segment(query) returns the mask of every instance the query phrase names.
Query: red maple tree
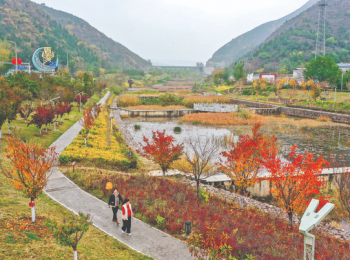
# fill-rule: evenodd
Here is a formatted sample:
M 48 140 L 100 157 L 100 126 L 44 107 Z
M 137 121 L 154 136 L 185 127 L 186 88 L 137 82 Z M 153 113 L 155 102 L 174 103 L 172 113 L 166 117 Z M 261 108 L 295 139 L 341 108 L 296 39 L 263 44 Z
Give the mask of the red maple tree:
M 184 148 L 183 144 L 175 144 L 175 138 L 171 135 L 166 135 L 165 130 L 162 132 L 156 131 L 152 131 L 152 139 L 151 141 L 143 135 L 143 140 L 146 144 L 144 146 L 141 142 L 142 149 L 138 152 L 144 156 L 160 166 L 162 170 L 163 174 L 163 180 L 165 180 L 165 173 L 171 166 L 174 161 L 178 160 L 183 153 Z
M 39 106 L 35 108 L 35 113 L 36 114 L 32 115 L 32 120 L 26 125 L 28 126 L 32 124 L 33 124 L 38 127 L 40 131 L 40 136 L 42 133 L 41 128 L 43 127 L 41 126 L 45 124 L 47 111 L 44 107 L 40 106 Z
M 251 187 L 257 182 L 259 173 L 263 166 L 263 157 L 260 152 L 267 149 L 270 151 L 277 151 L 277 147 L 276 145 L 277 139 L 274 135 L 270 136 L 264 135 L 258 132 L 262 124 L 256 123 L 252 129 L 252 135 L 245 134 L 240 136 L 237 143 L 233 142 L 231 144 L 231 150 L 222 152 L 221 154 L 226 160 L 221 159 L 220 162 L 221 170 L 229 176 L 233 180 L 238 192 L 244 195 L 248 194 L 247 188 Z
M 320 193 L 320 190 L 326 182 L 319 176 L 324 168 L 329 166 L 329 164 L 322 156 L 316 157 L 311 153 L 306 152 L 297 154 L 296 152 L 297 146 L 295 145 L 290 148 L 291 150 L 287 160 L 283 159 L 275 152 L 271 153 L 269 150 L 262 151 L 264 158 L 264 165 L 270 174 L 270 176 L 266 177 L 272 184 L 271 192 L 277 199 L 281 207 L 286 210 L 289 218 L 289 224 L 292 229 L 293 223 L 293 214 L 302 212 L 308 204 L 311 198 Z
M 73 105 L 69 105 L 69 103 L 65 102 L 63 103 L 58 103 L 57 107 L 56 108 L 56 112 L 61 118 L 61 123 L 62 121 L 63 115 L 67 113 L 69 116 L 69 114 L 71 111 L 73 107 Z
M 73 108 L 73 105 L 69 104 L 70 103 L 65 102 L 65 109 L 69 119 L 69 115 Z
M 88 96 L 86 95 L 76 95 L 75 98 L 76 103 L 77 101 L 78 107 L 80 104 L 80 100 L 83 105 L 88 101 Z
M 21 140 L 15 137 L 10 137 L 8 140 L 8 148 L 5 149 L 5 157 L 10 160 L 12 166 L 1 165 L 1 172 L 8 178 L 10 183 L 13 184 L 14 188 L 23 192 L 28 197 L 32 200 L 30 204 L 32 208 L 32 221 L 35 222 L 35 214 L 34 201 L 42 192 L 48 181 L 48 173 L 54 163 L 57 159 L 57 154 L 54 147 L 51 147 L 47 149 L 36 144 L 30 144 L 22 142 Z

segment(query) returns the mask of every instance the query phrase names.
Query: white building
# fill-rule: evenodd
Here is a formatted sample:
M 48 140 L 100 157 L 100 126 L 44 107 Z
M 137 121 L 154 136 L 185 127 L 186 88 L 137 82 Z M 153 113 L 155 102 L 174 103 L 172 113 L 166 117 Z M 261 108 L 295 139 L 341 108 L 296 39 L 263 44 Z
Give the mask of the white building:
M 250 73 L 252 74 L 247 74 L 247 82 L 253 82 L 255 80 L 259 80 L 260 76 L 260 74 L 258 73 Z
M 303 68 L 297 68 L 293 69 L 293 78 L 299 82 L 302 82 L 300 81 L 304 80 L 304 71 L 307 69 Z
M 339 67 L 343 72 L 348 72 L 346 71 L 350 70 L 350 63 L 341 63 L 337 64 Z

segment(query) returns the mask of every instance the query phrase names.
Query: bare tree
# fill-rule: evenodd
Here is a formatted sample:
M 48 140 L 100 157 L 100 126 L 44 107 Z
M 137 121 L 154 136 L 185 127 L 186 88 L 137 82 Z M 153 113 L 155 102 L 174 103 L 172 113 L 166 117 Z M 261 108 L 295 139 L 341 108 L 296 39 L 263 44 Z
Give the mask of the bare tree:
M 333 168 L 334 174 L 334 178 L 337 190 L 338 190 L 338 198 L 340 203 L 344 209 L 348 212 L 350 218 L 350 175 L 349 168 L 342 167 L 340 168 Z
M 187 147 L 183 159 L 180 163 L 178 168 L 183 171 L 191 174 L 194 178 L 196 182 L 197 197 L 199 193 L 199 188 L 200 180 L 204 177 L 209 177 L 215 174 L 215 160 L 222 145 L 222 138 L 218 138 L 198 135 L 197 137 L 190 136 L 185 139 L 184 143 Z

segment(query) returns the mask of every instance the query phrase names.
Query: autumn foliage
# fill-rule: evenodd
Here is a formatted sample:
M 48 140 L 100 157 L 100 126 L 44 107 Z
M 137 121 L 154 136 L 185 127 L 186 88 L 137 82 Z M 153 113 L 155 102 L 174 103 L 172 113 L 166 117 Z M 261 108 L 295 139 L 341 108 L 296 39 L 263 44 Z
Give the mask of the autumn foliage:
M 16 189 L 24 192 L 26 196 L 33 200 L 39 196 L 46 185 L 48 181 L 47 174 L 53 165 L 57 157 L 54 146 L 47 149 L 36 144 L 25 143 L 15 137 L 9 137 L 8 142 L 8 148 L 4 149 L 6 153 L 5 157 L 10 160 L 12 167 L 7 167 L 2 164 L 2 173 L 6 176 Z
M 171 166 L 173 162 L 179 159 L 183 152 L 184 147 L 183 144 L 175 144 L 175 138 L 171 135 L 166 135 L 164 130 L 163 132 L 155 131 L 157 132 L 152 131 L 152 141 L 151 141 L 143 135 L 144 146 L 141 142 L 142 150 L 137 151 L 160 166 L 163 172 L 163 178 L 165 181 L 165 173 Z
M 319 176 L 324 168 L 325 167 L 329 166 L 329 164 L 322 156 L 315 158 L 314 154 L 306 152 L 304 153 L 296 153 L 297 146 L 295 145 L 290 148 L 291 150 L 287 160 L 281 158 L 277 152 L 273 152 L 266 150 L 261 153 L 264 158 L 264 165 L 270 174 L 268 178 L 272 185 L 271 193 L 275 196 L 278 201 L 281 208 L 285 209 L 289 217 L 289 223 L 292 228 L 293 222 L 292 218 L 294 213 L 300 213 L 307 208 L 306 207 L 312 198 L 319 194 L 321 189 L 325 183 L 321 177 Z
M 221 170 L 229 176 L 233 181 L 237 192 L 247 195 L 247 189 L 256 183 L 260 174 L 264 167 L 264 159 L 260 151 L 267 150 L 273 152 L 277 152 L 277 138 L 274 136 L 266 136 L 258 132 L 262 124 L 256 123 L 252 129 L 252 135 L 245 134 L 240 136 L 237 143 L 232 142 L 230 151 L 225 151 L 221 153 L 222 158 L 220 161 Z
M 75 100 L 78 106 L 80 105 L 80 101 L 83 106 L 88 100 L 88 95 L 84 95 L 80 94 L 81 95 L 76 95 L 75 98 Z
M 32 120 L 28 123 L 28 126 L 32 124 L 33 124 L 39 128 L 41 135 L 41 127 L 44 125 L 46 125 L 46 132 L 47 130 L 47 125 L 53 123 L 55 116 L 56 115 L 55 110 L 52 106 L 47 105 L 45 106 L 40 106 L 36 107 L 34 116 L 33 114 L 32 116 Z
M 25 143 L 15 137 L 9 137 L 8 142 L 8 148 L 5 149 L 5 157 L 10 160 L 11 167 L 1 165 L 1 172 L 8 178 L 10 183 L 13 184 L 14 188 L 23 192 L 25 196 L 31 198 L 32 203 L 42 192 L 48 181 L 48 174 L 53 164 L 57 159 L 57 155 L 53 146 L 47 149 L 36 144 Z
M 180 182 L 170 180 L 164 181 L 160 178 L 141 175 L 125 178 L 125 175 L 111 175 L 101 179 L 101 174 L 97 174 L 92 180 L 82 181 L 86 187 L 93 184 L 93 188 L 103 190 L 107 181 L 118 184 L 119 191 L 133 202 L 133 206 L 136 217 L 176 237 L 183 238 L 185 221 L 191 221 L 192 231 L 191 238 L 187 241 L 190 247 L 194 247 L 202 252 L 216 253 L 218 257 L 212 259 L 230 259 L 225 254 L 241 259 L 246 259 L 248 254 L 260 260 L 303 259 L 303 237 L 296 227 L 290 230 L 288 224 L 277 216 L 270 215 L 252 208 L 241 209 L 240 206 L 230 201 L 221 199 L 202 190 L 201 196 L 197 197 L 195 188 Z M 343 243 L 325 236 L 316 231 L 317 238 L 315 259 L 347 259 L 348 253 L 348 243 Z

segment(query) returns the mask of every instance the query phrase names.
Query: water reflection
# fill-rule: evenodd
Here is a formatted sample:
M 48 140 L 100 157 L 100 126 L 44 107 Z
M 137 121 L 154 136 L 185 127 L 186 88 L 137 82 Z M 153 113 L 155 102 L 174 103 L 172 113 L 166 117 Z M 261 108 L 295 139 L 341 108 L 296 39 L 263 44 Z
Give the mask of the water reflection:
M 285 159 L 290 151 L 290 147 L 295 144 L 298 146 L 298 152 L 303 152 L 308 151 L 317 155 L 323 154 L 326 160 L 330 160 L 329 154 L 340 154 L 344 156 L 343 162 L 346 166 L 350 167 L 350 142 L 349 133 L 350 127 L 345 126 L 323 127 L 299 127 L 292 125 L 268 124 L 270 125 L 263 125 L 261 129 L 263 133 L 275 134 L 281 143 L 281 153 Z M 224 128 L 222 127 L 196 125 L 188 124 L 178 125 L 178 119 L 148 119 L 144 118 L 140 119 L 124 119 L 130 132 L 134 137 L 137 142 L 141 142 L 143 135 L 151 139 L 152 132 L 157 130 L 161 131 L 166 130 L 167 134 L 173 134 L 179 144 L 189 135 L 196 136 L 198 135 L 220 137 L 227 135 L 234 134 L 237 140 L 239 135 L 246 133 L 251 133 L 251 126 L 246 126 L 238 125 Z M 182 130 L 180 133 L 175 133 L 173 127 L 180 126 Z M 135 123 L 141 126 L 141 130 L 134 130 Z

